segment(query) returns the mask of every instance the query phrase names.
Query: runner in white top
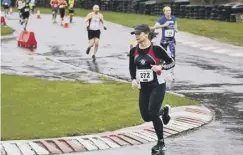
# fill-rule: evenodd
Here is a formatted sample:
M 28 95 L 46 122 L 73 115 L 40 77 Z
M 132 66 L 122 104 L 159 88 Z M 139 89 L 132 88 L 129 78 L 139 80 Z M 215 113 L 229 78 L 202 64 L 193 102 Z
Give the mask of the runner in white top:
M 23 3 L 22 0 L 18 0 L 17 2 L 17 6 L 18 10 L 22 10 L 21 9 Z
M 35 2 L 35 0 L 31 0 L 32 9 L 32 13 L 34 13 L 35 5 L 36 0 Z
M 90 24 L 89 29 L 92 30 L 99 30 L 100 29 L 100 25 L 101 19 L 100 20 L 101 16 L 100 18 L 100 13 L 96 14 L 92 13 L 92 18 L 90 20 Z
M 86 54 L 89 54 L 91 48 L 94 46 L 94 52 L 92 57 L 93 59 L 94 62 L 95 60 L 95 54 L 97 53 L 98 47 L 100 36 L 100 25 L 103 24 L 103 26 L 104 30 L 108 29 L 104 26 L 104 19 L 103 15 L 99 12 L 99 7 L 98 5 L 94 5 L 93 8 L 93 12 L 91 12 L 86 16 L 85 20 L 88 33 L 89 45 L 89 46 L 86 51 Z
M 21 12 L 22 4 L 23 4 L 22 0 L 18 0 L 17 2 L 17 6 L 19 14 L 19 23 L 21 23 L 22 19 L 22 10 Z

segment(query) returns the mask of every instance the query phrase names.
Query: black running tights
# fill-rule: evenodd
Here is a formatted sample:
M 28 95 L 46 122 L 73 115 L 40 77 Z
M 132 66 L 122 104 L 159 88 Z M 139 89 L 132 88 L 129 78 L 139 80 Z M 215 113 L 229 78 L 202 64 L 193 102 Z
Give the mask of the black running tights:
M 141 87 L 139 95 L 139 106 L 141 115 L 144 121 L 147 122 L 152 121 L 155 130 L 158 138 L 158 140 L 163 139 L 163 124 L 160 118 L 158 117 L 160 116 L 159 114 L 164 97 L 166 89 L 166 84 L 164 83 L 162 84 L 160 84 L 155 87 L 143 86 Z

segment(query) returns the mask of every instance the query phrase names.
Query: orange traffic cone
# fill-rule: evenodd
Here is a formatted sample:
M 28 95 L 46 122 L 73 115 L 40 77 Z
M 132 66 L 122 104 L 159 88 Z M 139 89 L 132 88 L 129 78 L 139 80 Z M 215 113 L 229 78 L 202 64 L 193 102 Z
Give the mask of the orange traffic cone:
M 40 16 L 40 10 L 38 8 L 37 13 L 37 19 L 38 19 L 42 18 Z

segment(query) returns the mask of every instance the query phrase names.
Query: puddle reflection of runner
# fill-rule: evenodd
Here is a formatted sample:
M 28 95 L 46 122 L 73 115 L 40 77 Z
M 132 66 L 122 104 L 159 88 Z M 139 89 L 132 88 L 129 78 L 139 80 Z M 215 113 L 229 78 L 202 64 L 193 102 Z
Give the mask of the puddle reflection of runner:
M 99 12 L 99 7 L 98 5 L 94 5 L 93 8 L 93 12 L 89 13 L 86 17 L 85 20 L 87 28 L 88 33 L 89 45 L 89 46 L 86 51 L 86 54 L 89 54 L 91 48 L 94 46 L 94 52 L 92 57 L 94 62 L 96 59 L 95 54 L 97 53 L 99 42 L 101 32 L 100 29 L 100 24 L 102 23 L 105 31 L 107 29 L 104 25 L 104 19 L 103 15 Z
M 132 88 L 139 87 L 138 82 L 140 83 L 139 98 L 139 107 L 142 118 L 146 122 L 152 121 L 158 140 L 157 144 L 152 148 L 152 153 L 159 153 L 165 151 L 165 146 L 163 134 L 163 124 L 164 123 L 165 125 L 169 123 L 170 119 L 169 113 L 170 105 L 165 105 L 164 109 L 160 111 L 166 90 L 166 82 L 162 75 L 162 70 L 168 70 L 174 67 L 174 61 L 166 52 L 161 46 L 151 44 L 151 41 L 155 35 L 150 29 L 148 25 L 142 25 L 138 25 L 131 34 L 135 34 L 138 45 L 135 47 L 131 48 L 129 56 L 129 68 L 130 74 L 132 81 Z M 163 122 L 161 121 L 160 116 L 162 115 Z
M 100 73 L 98 65 L 96 62 L 90 63 L 90 61 L 86 61 L 87 65 L 89 66 L 89 70 L 95 72 Z

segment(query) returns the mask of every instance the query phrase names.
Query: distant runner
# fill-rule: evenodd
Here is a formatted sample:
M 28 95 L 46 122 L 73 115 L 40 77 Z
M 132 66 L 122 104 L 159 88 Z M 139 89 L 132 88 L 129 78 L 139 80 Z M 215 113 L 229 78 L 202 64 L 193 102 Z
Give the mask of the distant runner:
M 63 25 L 64 18 L 65 12 L 65 8 L 67 7 L 67 3 L 66 0 L 58 0 L 59 11 L 61 19 L 61 25 Z
M 32 10 L 31 10 L 34 15 L 35 4 L 36 6 L 36 0 L 31 0 Z
M 96 59 L 95 54 L 97 53 L 99 42 L 101 32 L 100 30 L 100 26 L 102 22 L 104 30 L 108 29 L 104 25 L 104 19 L 103 15 L 99 12 L 99 7 L 98 5 L 94 5 L 93 8 L 93 12 L 89 13 L 86 17 L 85 20 L 88 33 L 89 45 L 89 46 L 86 51 L 86 54 L 89 54 L 91 48 L 94 46 L 94 52 L 92 57 L 94 62 Z
M 162 30 L 162 34 L 161 43 L 160 41 L 161 46 L 167 50 L 168 49 L 167 47 L 169 46 L 169 49 L 171 57 L 175 60 L 176 55 L 175 52 L 175 47 L 176 43 L 175 36 L 175 32 L 177 32 L 177 27 L 176 18 L 175 16 L 171 16 L 171 8 L 167 6 L 163 8 L 164 15 L 157 21 L 152 29 L 157 29 L 161 28 Z M 175 79 L 175 73 L 173 68 L 171 71 L 171 76 L 174 81 Z
M 56 23 L 56 19 L 58 11 L 58 0 L 51 0 L 50 3 L 52 10 L 52 22 L 55 23 Z
M 6 16 L 9 12 L 10 7 L 11 3 L 11 0 L 2 0 L 2 5 L 4 10 L 5 18 Z
M 17 2 L 17 6 L 19 14 L 19 23 L 21 23 L 22 19 L 22 12 L 21 7 L 22 9 L 23 0 L 18 0 Z
M 74 9 L 75 0 L 68 0 L 68 7 L 70 19 L 70 23 L 72 23 L 73 19 Z
M 166 150 L 165 145 L 163 134 L 163 124 L 164 122 L 165 125 L 169 123 L 170 119 L 169 113 L 170 105 L 165 105 L 164 109 L 160 110 L 163 102 L 166 89 L 166 82 L 162 75 L 163 70 L 168 70 L 174 67 L 175 64 L 173 59 L 166 53 L 165 49 L 158 45 L 154 45 L 150 42 L 156 35 L 152 33 L 148 25 L 141 24 L 135 27 L 134 31 L 130 34 L 135 34 L 138 45 L 135 47 L 131 48 L 129 56 L 129 69 L 133 88 L 140 86 L 139 95 L 139 107 L 142 118 L 146 122 L 152 121 L 158 140 L 157 144 L 152 148 L 152 153 L 157 153 Z M 161 114 L 163 122 L 159 119 Z
M 32 11 L 32 6 L 30 2 L 30 0 L 24 0 L 24 1 L 21 8 L 22 16 L 21 14 L 22 18 L 21 25 L 25 24 L 24 27 L 25 32 L 26 30 L 26 29 L 28 22 L 30 14 L 31 9 Z

